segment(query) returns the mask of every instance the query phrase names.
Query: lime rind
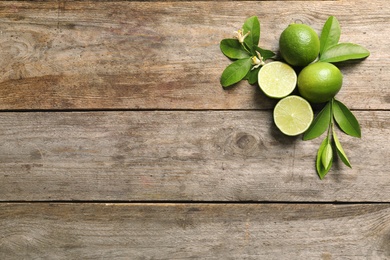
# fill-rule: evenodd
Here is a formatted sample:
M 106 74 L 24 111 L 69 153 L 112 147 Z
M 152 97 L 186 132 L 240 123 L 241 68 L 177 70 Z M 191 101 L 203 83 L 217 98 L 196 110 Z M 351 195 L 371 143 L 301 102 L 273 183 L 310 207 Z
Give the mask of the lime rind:
M 281 34 L 279 40 L 279 47 L 280 53 L 284 60 L 289 64 L 293 66 L 297 66 L 302 67 L 306 66 L 312 62 L 318 57 L 320 49 L 320 40 L 315 30 L 308 25 L 304 24 L 290 24 Z
M 343 76 L 340 70 L 334 65 L 330 63 L 324 62 L 317 62 L 307 66 L 299 73 L 297 83 L 297 87 L 301 96 L 307 100 L 312 103 L 324 103 L 332 99 L 340 90 L 342 86 L 343 80 Z
M 278 61 L 274 61 L 264 65 L 260 70 L 258 74 L 258 83 L 260 88 L 268 97 L 281 99 L 291 94 L 294 90 L 297 84 L 297 75 L 292 67 L 287 64 L 283 62 Z
M 290 136 L 295 136 L 304 133 L 308 129 L 312 122 L 314 118 L 314 114 L 311 106 L 309 102 L 303 98 L 295 95 L 291 95 L 282 99 L 276 104 L 273 114 L 275 123 L 279 130 L 284 134 Z

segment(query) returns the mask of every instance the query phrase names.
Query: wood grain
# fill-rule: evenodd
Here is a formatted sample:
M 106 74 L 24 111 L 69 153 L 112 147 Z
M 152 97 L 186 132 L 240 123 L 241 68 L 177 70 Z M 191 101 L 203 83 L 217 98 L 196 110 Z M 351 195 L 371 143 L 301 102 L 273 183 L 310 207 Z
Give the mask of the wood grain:
M 365 61 L 340 65 L 345 76 L 344 86 L 338 97 L 353 109 L 390 109 L 390 92 L 388 86 L 390 82 L 389 66 L 390 50 L 387 37 L 390 33 L 390 7 L 387 0 L 359 1 L 264 1 L 236 2 L 192 1 L 188 2 L 124 1 L 44 1 L 40 2 L 22 1 L 0 1 L 0 110 L 61 109 L 270 109 L 275 102 L 266 98 L 257 87 L 243 83 L 229 90 L 223 90 L 219 83 L 219 78 L 223 70 L 230 62 L 219 50 L 219 42 L 224 38 L 231 37 L 249 15 L 258 15 L 262 25 L 261 46 L 276 51 L 278 47 L 278 36 L 290 22 L 301 22 L 312 25 L 318 33 L 329 15 L 336 15 L 342 26 L 341 41 L 361 44 L 371 50 L 371 56 Z
M 273 125 L 271 111 L 129 111 L 125 112 L 110 112 L 0 113 L 0 201 L 89 200 L 166 201 L 363 201 L 390 202 L 390 183 L 386 158 L 390 158 L 388 143 L 390 115 L 385 111 L 363 111 L 355 112 L 362 128 L 362 139 L 353 138 L 340 133 L 339 138 L 352 164 L 352 170 L 337 160 L 333 169 L 323 181 L 318 180 L 314 166 L 316 152 L 322 139 L 303 142 L 300 137 L 286 137 Z
M 390 259 L 390 182 L 388 169 L 390 122 L 389 58 L 390 6 L 387 0 L 325 1 L 119 1 L 0 1 L 0 259 L 298 259 Z M 273 124 L 271 110 L 276 101 L 266 98 L 259 88 L 244 82 L 224 91 L 218 82 L 222 71 L 231 62 L 219 51 L 219 42 L 224 38 L 231 37 L 247 17 L 257 15 L 261 22 L 261 47 L 277 51 L 279 34 L 292 22 L 310 24 L 318 33 L 329 15 L 336 15 L 342 27 L 341 41 L 361 44 L 371 50 L 371 56 L 363 61 L 339 64 L 344 76 L 344 86 L 338 96 L 356 115 L 362 127 L 362 140 L 338 134 L 353 167 L 349 169 L 338 160 L 325 180 L 319 181 L 314 168 L 315 155 L 321 139 L 309 141 L 283 136 Z
M 390 259 L 390 208 L 389 204 L 365 205 L 322 205 L 310 204 L 306 205 L 274 204 L 261 205 L 251 204 L 240 205 L 234 204 L 190 204 L 46 204 L 0 204 L 0 258 L 5 259 L 172 259 L 331 259 Z

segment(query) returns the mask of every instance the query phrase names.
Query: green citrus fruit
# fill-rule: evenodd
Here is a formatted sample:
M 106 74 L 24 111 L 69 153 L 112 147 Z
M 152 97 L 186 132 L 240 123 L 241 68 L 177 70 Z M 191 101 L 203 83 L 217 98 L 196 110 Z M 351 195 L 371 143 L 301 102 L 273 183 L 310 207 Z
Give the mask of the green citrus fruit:
M 308 101 L 303 98 L 299 96 L 294 95 L 290 95 L 280 100 L 276 105 L 273 112 L 274 121 L 276 125 L 280 130 L 283 133 L 290 136 L 295 136 L 304 133 L 308 129 L 312 122 L 314 116 L 312 108 Z
M 273 98 L 282 98 L 292 93 L 296 86 L 297 82 L 297 76 L 293 68 L 291 68 L 288 64 L 278 61 L 274 61 L 269 63 L 268 63 L 261 68 L 258 74 L 258 82 L 259 86 L 266 95 Z
M 311 63 L 318 57 L 320 49 L 320 42 L 319 38 L 317 34 L 310 26 L 303 24 L 290 24 L 282 33 L 279 40 L 279 47 L 281 55 L 286 62 L 293 66 L 305 66 Z
M 328 101 L 334 97 L 338 93 L 342 86 L 343 76 L 339 69 L 334 65 L 330 63 L 322 62 L 318 62 L 309 65 L 300 72 L 298 76 L 298 90 L 302 97 L 313 103 L 322 103 Z

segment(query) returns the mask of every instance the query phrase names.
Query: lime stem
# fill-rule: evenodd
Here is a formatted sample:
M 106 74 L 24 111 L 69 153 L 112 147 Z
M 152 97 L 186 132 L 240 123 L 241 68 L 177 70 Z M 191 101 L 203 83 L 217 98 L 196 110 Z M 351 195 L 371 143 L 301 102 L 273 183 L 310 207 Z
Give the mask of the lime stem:
M 333 106 L 334 98 L 333 98 L 329 101 L 330 105 L 330 115 L 328 131 L 327 135 L 328 139 L 328 143 L 332 142 L 331 141 L 331 136 L 334 131 L 334 127 Z
M 243 47 L 247 52 L 251 54 L 251 52 L 245 43 L 246 42 L 243 42 L 241 43 Z

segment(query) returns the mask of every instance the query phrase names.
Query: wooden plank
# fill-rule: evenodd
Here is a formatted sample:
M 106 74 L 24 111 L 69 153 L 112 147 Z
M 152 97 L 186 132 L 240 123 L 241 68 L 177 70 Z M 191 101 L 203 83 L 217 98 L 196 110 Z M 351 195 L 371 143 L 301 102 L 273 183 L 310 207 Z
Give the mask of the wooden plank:
M 286 137 L 273 126 L 271 111 L 129 111 L 125 112 L 86 112 L 28 113 L 14 112 L 0 113 L 0 201 L 86 200 L 165 201 L 333 201 L 367 201 L 390 202 L 390 182 L 386 158 L 390 158 L 388 146 L 390 115 L 387 111 L 354 111 L 362 127 L 362 139 L 353 138 L 340 133 L 339 137 L 353 166 L 352 170 L 338 161 L 325 180 L 320 181 L 314 167 L 315 156 L 321 140 L 302 141 L 300 137 Z
M 260 205 L 250 204 L 239 205 L 175 204 L 44 204 L 0 204 L 0 258 L 8 259 L 167 259 L 288 259 L 390 259 L 390 208 L 389 204 L 363 205 L 307 205 L 273 204 Z
M 275 102 L 267 99 L 256 86 L 249 86 L 245 83 L 226 91 L 219 85 L 219 78 L 223 70 L 230 62 L 219 51 L 219 41 L 231 36 L 248 16 L 259 15 L 262 27 L 261 47 L 277 50 L 278 36 L 290 22 L 303 22 L 311 25 L 319 32 L 328 15 L 335 15 L 340 21 L 342 28 L 342 40 L 362 44 L 372 52 L 371 57 L 363 62 L 351 63 L 341 66 L 345 76 L 345 86 L 339 94 L 339 98 L 345 101 L 348 106 L 355 109 L 389 109 L 389 90 L 390 76 L 388 72 L 390 49 L 387 37 L 390 33 L 390 7 L 387 0 L 359 1 L 279 1 L 221 2 L 207 1 L 194 2 L 94 1 L 45 1 L 41 2 L 21 1 L 0 1 L 0 53 L 2 58 L 0 62 L 0 110 L 49 109 L 139 109 L 270 109 Z

